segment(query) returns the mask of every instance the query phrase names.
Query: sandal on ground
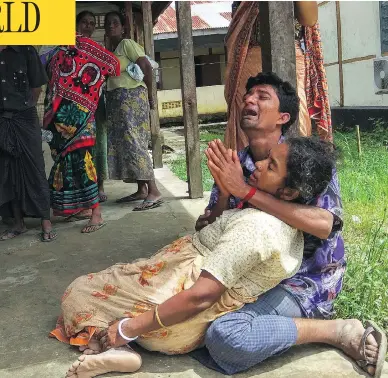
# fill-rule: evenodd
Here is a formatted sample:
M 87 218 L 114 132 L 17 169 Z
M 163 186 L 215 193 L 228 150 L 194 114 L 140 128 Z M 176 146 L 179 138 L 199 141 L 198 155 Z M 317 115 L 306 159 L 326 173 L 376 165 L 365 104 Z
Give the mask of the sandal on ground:
M 104 222 L 96 224 L 89 224 L 84 227 L 81 231 L 81 233 L 89 234 L 95 232 L 99 230 L 107 224 Z
M 116 203 L 127 203 L 139 201 L 143 201 L 144 199 L 145 198 L 141 198 L 134 194 L 131 194 L 131 195 L 123 197 L 117 200 L 116 199 Z
M 50 231 L 42 231 L 40 234 L 40 241 L 43 242 L 51 242 L 56 239 L 58 235 L 57 234 L 52 228 Z
M 20 231 L 16 230 L 8 230 L 1 234 L 0 239 L 0 241 L 6 241 L 14 238 L 28 231 L 26 230 L 28 229 Z
M 108 196 L 105 194 L 107 193 L 105 193 L 101 191 L 100 193 L 99 191 L 99 202 L 102 203 L 106 202 L 108 200 Z
M 162 199 L 156 200 L 148 200 L 146 199 L 139 205 L 132 210 L 135 211 L 143 211 L 153 209 L 159 207 L 163 204 L 164 201 Z
M 85 211 L 82 209 L 66 217 L 65 216 L 65 221 L 68 222 L 72 222 L 82 220 L 87 220 L 91 218 L 91 215 L 81 215 L 82 211 L 83 212 Z
M 366 321 L 366 329 L 363 335 L 361 342 L 362 343 L 361 348 L 364 359 L 362 360 L 358 360 L 357 363 L 364 371 L 368 365 L 372 365 L 376 366 L 375 373 L 373 377 L 376 378 L 380 378 L 383 370 L 384 366 L 385 357 L 387 352 L 387 339 L 384 330 L 378 326 L 372 321 Z M 365 352 L 366 344 L 366 338 L 371 334 L 373 334 L 379 347 L 379 351 L 378 356 L 376 363 L 371 363 L 369 362 Z

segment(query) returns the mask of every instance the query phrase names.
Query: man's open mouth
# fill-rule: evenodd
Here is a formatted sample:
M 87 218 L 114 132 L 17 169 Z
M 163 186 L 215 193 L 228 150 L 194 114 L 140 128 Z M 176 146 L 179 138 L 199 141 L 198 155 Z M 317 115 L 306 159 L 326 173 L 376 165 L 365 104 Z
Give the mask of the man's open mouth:
M 255 110 L 251 109 L 247 108 L 249 109 L 243 109 L 242 115 L 245 116 L 257 116 L 257 112 Z

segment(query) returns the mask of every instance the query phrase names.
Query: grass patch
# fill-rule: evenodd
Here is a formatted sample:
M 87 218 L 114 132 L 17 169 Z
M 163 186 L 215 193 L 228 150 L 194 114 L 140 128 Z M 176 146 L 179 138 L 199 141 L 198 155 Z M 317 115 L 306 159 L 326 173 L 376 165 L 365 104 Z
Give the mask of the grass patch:
M 203 182 L 204 190 L 207 191 L 211 190 L 214 181 L 207 167 L 207 161 L 206 157 L 203 152 L 207 147 L 207 143 L 217 138 L 223 140 L 224 134 L 223 129 L 217 128 L 212 129 L 200 129 L 200 136 L 201 164 L 202 168 Z M 186 157 L 184 152 L 176 157 L 177 158 L 167 163 L 174 174 L 182 180 L 187 182 L 186 161 Z
M 362 152 L 361 159 L 358 155 L 355 133 L 336 133 L 335 143 L 342 149 L 343 160 L 339 167 L 339 175 L 343 204 L 345 212 L 344 223 L 344 235 L 348 264 L 344 284 L 344 288 L 336 302 L 335 308 L 339 317 L 355 317 L 361 320 L 372 319 L 381 325 L 388 331 L 388 207 L 388 150 L 385 144 L 388 139 L 388 129 L 380 127 L 372 133 L 363 133 L 361 138 Z
M 388 145 L 388 128 L 378 125 L 374 133 L 362 133 L 361 137 L 362 151 L 362 157 L 358 157 L 356 132 L 342 133 L 336 132 L 334 137 L 336 145 L 342 150 L 342 158 L 338 168 L 344 211 L 344 235 L 348 264 L 344 284 L 344 288 L 337 300 L 335 306 L 337 316 L 346 318 L 355 317 L 361 320 L 372 319 L 388 330 Z M 169 164 L 172 170 L 181 180 L 187 180 L 185 156 L 181 154 Z M 223 129 L 218 129 L 201 130 L 201 153 L 206 147 L 208 142 L 216 138 L 223 139 Z M 206 157 L 202 154 L 202 166 L 204 190 L 210 190 L 213 182 L 212 178 L 206 166 Z

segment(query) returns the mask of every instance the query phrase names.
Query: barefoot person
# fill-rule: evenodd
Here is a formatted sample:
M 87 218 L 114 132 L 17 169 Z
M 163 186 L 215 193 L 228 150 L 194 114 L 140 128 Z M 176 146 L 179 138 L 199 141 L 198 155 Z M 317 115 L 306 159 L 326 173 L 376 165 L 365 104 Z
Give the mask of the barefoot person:
M 240 310 L 222 317 L 213 322 L 207 333 L 205 342 L 207 348 L 195 352 L 194 357 L 206 365 L 225 374 L 234 374 L 247 369 L 297 344 L 312 342 L 323 342 L 338 346 L 343 342 L 342 350 L 356 360 L 366 360 L 363 350 L 367 352 L 368 366 L 364 368 L 373 374 L 377 360 L 381 369 L 382 359 L 380 353 L 378 361 L 375 353 L 369 354 L 370 350 L 376 351 L 376 331 L 366 338 L 366 344 L 361 343 L 361 339 L 365 330 L 359 321 L 321 321 L 317 319 L 329 319 L 333 313 L 333 302 L 341 290 L 345 267 L 344 244 L 340 231 L 342 227 L 342 208 L 337 178 L 335 173 L 332 180 L 321 194 L 309 202 L 309 206 L 281 201 L 258 190 L 248 203 L 280 219 L 294 227 L 304 231 L 305 243 L 302 266 L 296 275 L 284 281 L 253 303 L 246 305 Z M 227 208 L 231 209 L 237 206 L 242 194 L 237 190 L 243 181 L 251 175 L 255 168 L 255 162 L 268 155 L 268 152 L 284 140 L 282 136 L 291 124 L 284 114 L 292 112 L 289 107 L 297 93 L 284 87 L 284 82 L 274 74 L 262 73 L 248 81 L 242 114 L 241 125 L 249 140 L 249 146 L 240 152 L 239 156 L 243 170 L 243 176 L 233 165 L 223 162 L 220 180 L 232 195 L 229 199 L 221 194 L 215 185 L 205 214 L 198 219 L 196 228 L 199 229 L 214 221 L 215 217 Z M 261 338 L 256 335 L 272 334 L 272 338 Z M 217 152 L 219 144 L 213 143 L 211 145 Z M 300 318 L 312 318 L 308 320 Z
M 274 217 L 250 207 L 226 211 L 213 223 L 190 237 L 184 237 L 163 248 L 153 257 L 128 264 L 117 264 L 101 272 L 77 278 L 67 289 L 62 298 L 62 314 L 58 325 L 51 335 L 72 345 L 87 345 L 93 337 L 99 337 L 103 350 L 122 347 L 132 338 L 138 337 L 137 342 L 146 349 L 171 354 L 182 354 L 192 351 L 202 344 L 206 329 L 212 321 L 223 314 L 240 309 L 246 303 L 250 303 L 288 277 L 292 276 L 299 269 L 303 251 L 303 234 Z M 306 202 L 323 190 L 330 182 L 335 162 L 335 153 L 330 143 L 306 138 L 294 138 L 274 147 L 268 157 L 257 164 L 257 169 L 248 184 L 244 182 L 243 189 L 247 200 L 258 189 L 286 201 Z M 97 356 L 87 356 L 76 363 L 68 372 L 68 376 L 93 376 L 109 371 L 134 371 L 140 367 L 140 358 L 128 348 L 105 352 Z M 116 357 L 124 361 L 124 353 L 128 354 L 126 365 L 119 363 L 115 366 Z M 91 353 L 96 344 L 94 339 L 86 352 Z M 108 328 L 109 322 L 120 318 L 126 318 L 120 322 L 115 322 Z M 239 164 L 236 153 L 233 158 Z M 218 181 L 216 173 L 213 178 Z
M 47 77 L 42 64 L 36 51 L 32 46 L 0 46 L 0 191 L 0 216 L 9 222 L 13 220 L 10 229 L 0 235 L 0 241 L 9 240 L 27 231 L 24 221 L 24 217 L 37 217 L 42 219 L 42 226 L 41 241 L 48 242 L 54 240 L 57 235 L 52 229 L 50 218 L 50 201 L 43 156 L 41 134 L 36 106 L 41 90 L 41 86 L 46 84 Z
M 97 177 L 93 157 L 93 148 L 95 144 L 95 122 L 94 115 L 101 93 L 101 88 L 106 76 L 119 75 L 119 63 L 116 57 L 97 43 L 86 37 L 77 34 L 75 46 L 60 46 L 49 58 L 47 68 L 50 78 L 47 90 L 45 104 L 44 127 L 53 133 L 53 137 L 49 144 L 54 161 L 50 174 L 49 181 L 51 193 L 51 206 L 56 216 L 78 216 L 88 209 L 92 211 L 89 223 L 82 229 L 82 233 L 90 233 L 98 230 L 105 225 L 103 221 L 99 204 Z
M 155 108 L 151 98 L 152 82 L 152 67 L 145 55 L 144 49 L 133 40 L 124 38 L 124 27 L 125 21 L 123 15 L 118 12 L 109 12 L 105 18 L 105 30 L 113 51 L 120 61 L 121 76 L 114 78 L 109 78 L 107 82 L 106 106 L 108 123 L 108 160 L 109 178 L 115 180 L 122 180 L 127 183 L 137 182 L 138 188 L 137 192 L 118 200 L 119 204 L 137 201 L 143 201 L 133 210 L 142 211 L 158 207 L 162 204 L 162 197 L 156 185 L 151 158 L 148 152 L 148 145 L 150 138 L 150 130 L 149 119 L 150 108 Z M 143 81 L 137 81 L 129 75 L 126 69 L 130 63 L 136 63 L 144 73 Z

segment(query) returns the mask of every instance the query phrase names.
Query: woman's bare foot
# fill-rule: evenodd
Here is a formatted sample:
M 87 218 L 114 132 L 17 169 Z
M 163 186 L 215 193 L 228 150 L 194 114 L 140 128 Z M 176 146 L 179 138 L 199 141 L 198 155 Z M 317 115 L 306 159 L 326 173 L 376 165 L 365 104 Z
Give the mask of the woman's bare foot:
M 147 188 L 146 186 L 144 191 L 144 189 L 139 190 L 136 192 L 127 196 L 121 198 L 116 201 L 116 203 L 127 203 L 144 200 L 145 199 L 147 198 L 148 192 Z
M 116 203 L 127 203 L 144 200 L 146 197 L 147 199 L 147 194 L 145 194 L 145 195 L 138 192 L 137 192 L 127 196 L 123 197 L 117 200 Z
M 25 227 L 24 229 L 20 230 L 18 230 L 14 229 L 5 231 L 4 233 L 0 235 L 0 241 L 4 241 L 12 239 L 28 231 L 27 230 Z
M 134 193 L 128 196 L 121 198 L 116 201 L 118 203 L 126 203 L 138 201 L 146 199 L 149 194 L 149 189 L 147 183 L 144 181 L 139 181 L 137 182 L 138 186 L 138 190 Z M 131 181 L 125 180 L 122 181 L 126 182 L 130 182 Z
M 91 218 L 87 225 L 81 230 L 81 233 L 91 233 L 96 231 L 100 229 L 106 225 L 103 221 L 100 207 L 98 206 L 99 207 L 93 209 Z
M 83 355 L 79 357 L 77 361 L 74 362 L 67 372 L 66 377 L 77 378 L 90 378 L 110 372 L 120 372 L 129 373 L 137 371 L 141 367 L 142 363 L 140 355 L 127 346 L 118 348 L 112 349 L 102 353 L 93 355 Z
M 42 223 L 41 241 L 44 242 L 50 242 L 56 239 L 58 235 L 57 234 L 54 230 L 53 230 L 51 221 L 49 220 L 42 219 L 41 225 Z
M 1 234 L 0 235 L 0 241 L 4 241 L 12 239 L 28 231 L 23 221 L 18 223 L 14 222 L 13 227 L 6 231 Z
M 89 342 L 87 346 L 81 346 L 79 347 L 79 351 L 86 355 L 98 354 L 102 352 L 99 341 L 94 337 L 92 337 Z
M 333 345 L 342 350 L 346 354 L 356 361 L 364 359 L 362 339 L 365 329 L 359 320 L 352 319 L 348 320 L 337 319 L 332 321 L 336 323 L 337 340 Z M 379 348 L 374 336 L 370 334 L 367 338 L 365 344 L 365 354 L 368 360 L 371 365 L 368 365 L 363 369 L 373 376 L 376 369 L 372 364 L 376 364 L 378 356 Z
M 162 196 L 160 192 L 158 193 L 149 193 L 147 197 L 146 196 L 146 200 L 154 202 L 156 202 L 162 199 Z

